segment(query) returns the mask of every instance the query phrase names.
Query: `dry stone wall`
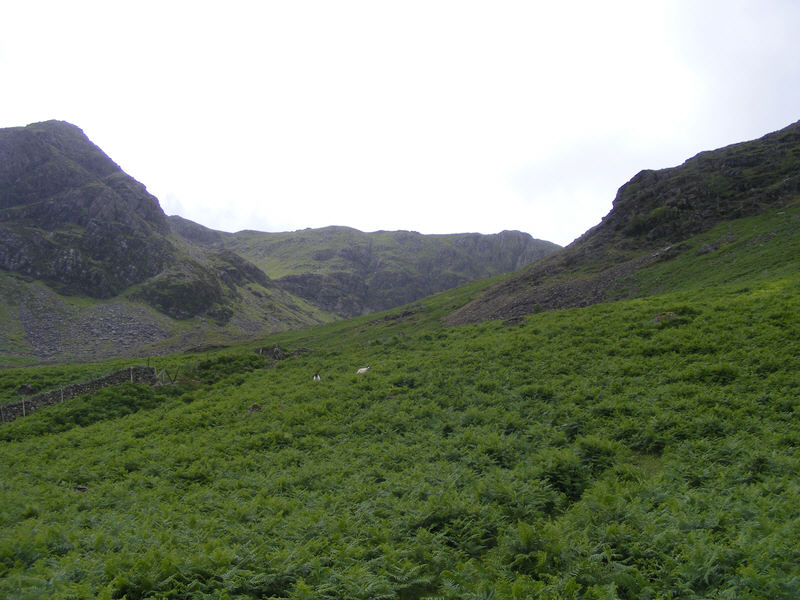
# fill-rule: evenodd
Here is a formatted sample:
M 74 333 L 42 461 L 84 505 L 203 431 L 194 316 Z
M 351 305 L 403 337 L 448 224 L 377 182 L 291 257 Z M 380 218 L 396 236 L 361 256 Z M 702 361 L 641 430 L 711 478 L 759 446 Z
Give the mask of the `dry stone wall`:
M 95 392 L 103 388 L 128 382 L 142 384 L 155 385 L 158 381 L 155 367 L 135 366 L 119 370 L 97 379 L 70 385 L 31 396 L 16 402 L 0 405 L 0 422 L 9 422 L 21 417 L 27 416 L 43 407 L 65 401 L 81 395 Z

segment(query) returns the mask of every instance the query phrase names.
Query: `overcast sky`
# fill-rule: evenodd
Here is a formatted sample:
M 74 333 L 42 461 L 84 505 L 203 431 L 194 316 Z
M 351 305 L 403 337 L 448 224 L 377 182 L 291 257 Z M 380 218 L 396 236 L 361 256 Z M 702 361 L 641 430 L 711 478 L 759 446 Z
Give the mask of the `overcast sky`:
M 523 231 L 565 245 L 607 215 L 618 188 L 642 169 L 675 166 L 696 153 L 764 135 L 800 120 L 800 2 L 792 0 L 559 1 L 302 1 L 44 1 L 6 2 L 0 12 L 0 128 L 59 118 L 75 124 L 127 172 L 157 196 L 167 214 L 177 214 L 215 229 L 280 231 L 345 224 L 365 231 L 407 229 L 427 233 Z

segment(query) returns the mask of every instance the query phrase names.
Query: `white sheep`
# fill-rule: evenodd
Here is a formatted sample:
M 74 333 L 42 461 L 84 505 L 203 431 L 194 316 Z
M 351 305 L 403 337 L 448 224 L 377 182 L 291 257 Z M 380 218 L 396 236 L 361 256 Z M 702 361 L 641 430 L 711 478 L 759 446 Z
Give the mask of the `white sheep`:
M 370 366 L 366 366 L 357 370 L 357 374 L 365 374 L 370 370 Z

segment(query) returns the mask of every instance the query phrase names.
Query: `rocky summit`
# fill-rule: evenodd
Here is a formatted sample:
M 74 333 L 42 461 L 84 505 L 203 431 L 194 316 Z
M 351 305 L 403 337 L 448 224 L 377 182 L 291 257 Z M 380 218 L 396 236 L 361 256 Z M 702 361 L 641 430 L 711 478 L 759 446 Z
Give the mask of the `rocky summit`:
M 156 198 L 147 192 L 144 186 L 127 175 L 76 127 L 65 122 L 49 121 L 28 126 L 0 130 L 0 268 L 46 282 L 58 291 L 68 294 L 82 294 L 97 298 L 111 298 L 127 288 L 161 272 L 175 254 L 175 247 L 166 237 L 170 230 Z

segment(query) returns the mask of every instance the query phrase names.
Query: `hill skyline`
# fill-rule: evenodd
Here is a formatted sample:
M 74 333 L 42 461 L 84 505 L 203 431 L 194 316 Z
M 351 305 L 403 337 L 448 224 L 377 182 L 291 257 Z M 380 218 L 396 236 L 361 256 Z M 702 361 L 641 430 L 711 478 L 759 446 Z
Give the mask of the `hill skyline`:
M 162 347 L 158 356 L 79 362 L 57 355 L 54 364 L 3 369 L 0 379 L 0 507 L 0 596 L 36 599 L 112 598 L 400 600 L 632 600 L 637 598 L 795 600 L 800 592 L 798 495 L 800 491 L 800 396 L 800 127 L 799 123 L 759 139 L 699 154 L 673 170 L 640 173 L 621 188 L 611 214 L 574 244 L 510 274 L 476 280 L 385 311 L 233 339 L 197 332 L 204 347 Z M 221 234 L 182 219 L 168 223 L 184 234 L 166 233 L 179 261 L 196 260 L 231 291 L 243 284 L 258 299 L 309 260 L 318 268 L 393 262 L 392 240 L 341 227 L 263 239 L 263 233 Z M 43 309 L 25 297 L 24 277 L 0 272 L 0 318 L 6 324 L 11 305 L 28 321 Z M 144 280 L 150 291 L 169 299 L 170 277 Z M 457 236 L 452 241 L 480 247 L 489 239 Z M 340 250 L 324 252 L 314 240 L 328 237 Z M 109 315 L 98 329 L 117 327 L 120 315 Z M 294 261 L 270 263 L 282 247 Z M 459 244 L 435 246 L 458 259 Z M 505 249 L 513 249 L 521 234 L 510 232 Z M 96 308 L 96 300 L 82 296 L 77 302 Z M 425 243 L 405 232 L 399 241 Z M 201 316 L 176 322 L 197 325 Z M 45 283 L 27 282 L 41 292 Z
M 57 117 L 75 123 L 159 198 L 165 211 L 223 231 L 256 230 L 278 232 L 343 224 L 364 231 L 415 230 L 425 234 L 519 230 L 566 246 L 606 215 L 619 186 L 641 169 L 675 166 L 697 151 L 757 137 L 800 118 L 800 49 L 795 31 L 800 5 L 782 0 L 725 5 L 722 0 L 600 4 L 582 0 L 577 6 L 514 0 L 499 8 L 444 0 L 434 8 L 426 4 L 362 7 L 359 1 L 335 7 L 318 0 L 304 6 L 252 4 L 230 12 L 203 5 L 192 12 L 196 27 L 187 27 L 182 7 L 68 6 L 47 0 L 41 5 L 14 4 L 5 14 L 17 27 L 6 32 L 1 57 L 7 90 L 0 128 Z M 140 44 L 144 36 L 158 43 Z M 130 23 L 128 31 L 113 24 Z
M 76 126 L 59 120 L 0 130 L 0 298 L 3 302 L 0 353 L 52 359 L 101 357 L 110 353 L 160 352 L 250 336 L 258 333 L 305 326 L 393 307 L 477 278 L 501 275 L 559 248 L 520 232 L 506 232 L 492 236 L 472 235 L 425 236 L 408 232 L 361 233 L 345 227 L 280 234 L 249 232 L 224 234 L 176 217 L 168 219 L 156 199 L 143 184 L 130 177 Z
M 177 216 L 167 217 L 145 186 L 129 177 L 74 125 L 53 121 L 0 131 L 0 296 L 4 301 L 0 348 L 10 356 L 96 358 L 112 353 L 158 352 L 223 343 L 264 332 L 306 326 L 388 309 L 476 279 L 499 277 L 503 280 L 444 319 L 450 324 L 493 318 L 509 319 L 537 311 L 637 296 L 653 288 L 643 273 L 656 264 L 678 259 L 689 250 L 680 241 L 723 220 L 756 213 L 791 198 L 798 188 L 798 123 L 753 140 L 702 152 L 670 170 L 643 171 L 621 187 L 610 213 L 566 249 L 523 233 L 426 235 L 402 231 L 365 233 L 344 226 L 276 233 L 250 231 L 220 232 Z M 724 241 L 711 239 L 707 247 L 718 248 Z

